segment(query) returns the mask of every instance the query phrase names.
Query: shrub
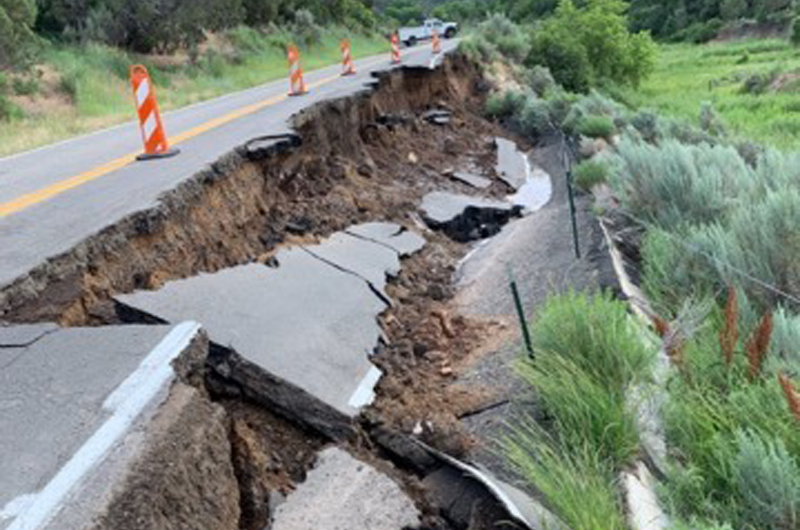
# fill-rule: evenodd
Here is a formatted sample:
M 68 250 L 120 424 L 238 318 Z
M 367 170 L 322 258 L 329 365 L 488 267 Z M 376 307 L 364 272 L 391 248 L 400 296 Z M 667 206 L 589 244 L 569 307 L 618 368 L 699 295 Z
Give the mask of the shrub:
M 613 136 L 615 129 L 613 120 L 609 117 L 605 116 L 592 115 L 594 116 L 588 116 L 582 119 L 578 127 L 578 134 L 592 138 L 603 138 L 608 139 Z
M 659 116 L 655 112 L 643 110 L 637 113 L 631 119 L 631 124 L 646 142 L 653 144 L 657 143 L 661 136 L 661 132 L 659 124 Z
M 32 0 L 0 0 L 0 70 L 15 67 L 26 64 L 30 61 L 36 42 L 36 38 L 32 29 L 35 23 L 37 13 L 36 2 Z
M 733 147 L 721 147 L 702 144 L 696 146 L 686 145 L 674 140 L 666 140 L 657 146 L 625 138 L 617 145 L 615 152 L 609 159 L 613 169 L 610 181 L 626 209 L 636 217 L 668 229 L 675 229 L 685 224 L 698 223 L 709 223 L 719 219 L 727 212 L 732 200 L 753 190 L 754 182 L 752 171 Z
M 15 77 L 12 82 L 13 91 L 16 95 L 25 96 L 31 96 L 37 94 L 40 89 L 38 79 L 31 76 L 25 77 Z
M 521 27 L 510 20 L 503 14 L 495 13 L 477 27 L 477 35 L 495 50 L 513 62 L 522 62 L 526 57 L 530 49 L 529 40 Z
M 510 90 L 504 92 L 494 93 L 488 99 L 486 105 L 486 112 L 490 117 L 497 118 L 507 118 L 518 115 L 526 104 L 529 97 L 526 93 L 517 91 Z
M 518 128 L 524 134 L 530 137 L 534 137 L 542 135 L 553 130 L 555 126 L 552 120 L 550 104 L 546 101 L 542 99 L 534 97 L 528 97 L 521 111 L 518 115 L 515 121 Z
M 292 27 L 292 31 L 299 44 L 308 47 L 321 43 L 322 33 L 322 28 L 316 24 L 314 16 L 310 10 L 306 9 L 300 9 L 295 13 Z
M 527 85 L 540 97 L 545 97 L 556 89 L 556 83 L 549 69 L 539 65 L 534 65 L 532 68 L 526 71 L 525 78 Z
M 796 17 L 793 21 L 792 24 L 790 38 L 790 42 L 795 46 L 800 46 L 800 17 Z
M 703 131 L 716 137 L 725 136 L 725 127 L 721 119 L 714 109 L 710 102 L 704 102 L 701 104 L 700 117 L 700 126 Z
M 485 39 L 482 35 L 475 34 L 467 37 L 462 40 L 459 46 L 459 51 L 469 58 L 474 62 L 480 63 L 491 63 L 497 60 L 499 53 L 495 47 Z
M 740 92 L 744 94 L 748 94 L 759 95 L 764 94 L 775 79 L 775 73 L 757 73 L 749 76 L 742 85 Z
M 265 40 L 262 34 L 258 31 L 247 26 L 241 25 L 226 32 L 226 36 L 238 53 L 242 55 L 256 55 L 264 51 L 265 45 Z
M 781 440 L 765 438 L 749 430 L 741 430 L 736 433 L 738 453 L 734 462 L 734 482 L 740 496 L 744 499 L 743 508 L 743 519 L 755 527 L 782 528 L 797 528 L 800 523 L 800 468 Z
M 627 121 L 626 116 L 627 112 L 625 108 L 615 101 L 606 97 L 596 90 L 592 90 L 589 94 L 581 97 L 572 104 L 567 115 L 563 121 L 563 125 L 566 132 L 570 134 L 578 133 L 582 122 L 587 118 L 591 116 L 605 116 L 612 120 L 612 126 L 619 128 L 623 128 Z
M 0 93 L 0 121 L 8 121 L 14 119 L 21 119 L 24 115 L 23 111 L 16 105 L 12 102 L 4 95 Z
M 608 166 L 605 162 L 597 160 L 588 160 L 580 163 L 574 170 L 574 183 L 581 189 L 588 192 L 596 185 L 604 183 L 607 181 L 609 170 Z

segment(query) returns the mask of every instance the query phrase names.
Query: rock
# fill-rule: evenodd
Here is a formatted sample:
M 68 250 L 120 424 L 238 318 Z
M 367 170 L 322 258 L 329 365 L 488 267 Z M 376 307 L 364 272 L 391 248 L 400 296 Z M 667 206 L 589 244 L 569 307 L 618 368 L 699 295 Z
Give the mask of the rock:
M 449 176 L 455 180 L 456 180 L 478 189 L 487 189 L 492 183 L 492 181 L 484 177 L 465 172 L 454 172 Z
M 423 197 L 422 209 L 425 220 L 432 229 L 441 230 L 452 239 L 459 242 L 465 242 L 490 237 L 498 233 L 505 224 L 510 220 L 521 215 L 522 207 L 505 202 L 494 201 L 444 192 L 433 192 Z
M 411 500 L 397 484 L 371 466 L 354 458 L 340 449 L 333 447 L 320 452 L 316 466 L 308 473 L 306 481 L 299 486 L 275 512 L 271 530 L 394 530 L 419 525 L 421 515 Z
M 499 177 L 514 190 L 518 190 L 524 185 L 527 180 L 529 171 L 527 159 L 527 155 L 520 151 L 515 143 L 509 140 L 501 138 L 496 138 L 497 150 L 497 160 L 496 171 Z
M 412 164 L 417 164 L 419 161 L 418 157 L 414 152 L 410 152 L 408 156 L 408 161 Z

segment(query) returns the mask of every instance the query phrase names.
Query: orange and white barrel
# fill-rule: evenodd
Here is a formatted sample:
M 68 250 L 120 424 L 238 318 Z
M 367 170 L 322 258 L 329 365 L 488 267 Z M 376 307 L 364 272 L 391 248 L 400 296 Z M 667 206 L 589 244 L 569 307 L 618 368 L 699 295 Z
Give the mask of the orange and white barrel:
M 440 35 L 438 30 L 433 30 L 432 35 L 432 54 L 438 54 L 442 52 Z
M 142 65 L 135 65 L 130 67 L 130 75 L 137 111 L 142 139 L 144 147 L 144 154 L 137 156 L 139 160 L 172 156 L 178 153 L 178 149 L 170 149 L 156 99 L 155 89 L 146 67 Z
M 391 64 L 399 64 L 402 62 L 400 48 L 400 39 L 398 33 L 394 32 L 391 37 Z
M 303 72 L 300 63 L 300 52 L 296 45 L 290 45 L 288 48 L 288 58 L 290 73 L 290 96 L 297 96 L 305 94 L 308 92 L 303 77 Z
M 352 57 L 351 49 L 351 45 L 349 39 L 343 39 L 340 44 L 340 48 L 342 52 L 342 76 L 347 76 L 356 74 L 356 69 Z

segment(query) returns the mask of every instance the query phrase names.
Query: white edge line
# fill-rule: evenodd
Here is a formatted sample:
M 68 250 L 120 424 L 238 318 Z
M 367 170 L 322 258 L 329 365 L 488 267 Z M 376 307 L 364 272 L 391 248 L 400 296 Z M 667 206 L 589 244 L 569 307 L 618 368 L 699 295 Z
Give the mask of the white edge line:
M 371 404 L 375 397 L 374 387 L 383 375 L 382 371 L 373 365 L 362 380 L 356 390 L 352 395 L 348 403 L 349 407 L 358 408 Z
M 174 371 L 169 363 L 185 350 L 200 329 L 199 323 L 185 322 L 174 327 L 169 333 L 148 355 L 141 364 L 120 386 L 109 398 L 114 408 L 113 414 L 81 447 L 46 486 L 36 495 L 35 500 L 20 513 L 7 530 L 34 530 L 47 524 L 57 513 L 61 504 L 68 495 L 108 453 L 160 391 L 174 376 Z

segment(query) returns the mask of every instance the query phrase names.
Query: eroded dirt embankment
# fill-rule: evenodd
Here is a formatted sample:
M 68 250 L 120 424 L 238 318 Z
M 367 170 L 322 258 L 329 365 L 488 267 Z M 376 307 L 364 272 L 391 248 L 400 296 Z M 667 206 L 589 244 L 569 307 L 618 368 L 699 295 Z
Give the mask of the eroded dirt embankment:
M 447 176 L 455 169 L 475 168 L 485 175 L 493 175 L 496 159 L 495 135 L 502 131 L 480 116 L 486 87 L 475 67 L 459 58 L 447 58 L 439 69 L 400 69 L 380 76 L 374 89 L 357 96 L 319 104 L 294 117 L 297 136 L 280 141 L 254 140 L 164 195 L 158 207 L 132 216 L 94 236 L 66 254 L 50 260 L 0 292 L 0 319 L 12 322 L 57 321 L 66 326 L 115 324 L 120 320 L 112 296 L 142 289 L 157 289 L 166 282 L 255 261 L 268 263 L 279 246 L 315 241 L 357 223 L 388 220 L 424 233 L 429 245 L 405 263 L 401 276 L 386 289 L 394 304 L 381 318 L 387 340 L 374 359 L 386 375 L 377 389 L 377 403 L 362 416 L 363 436 L 349 449 L 396 476 L 417 499 L 434 527 L 448 528 L 418 489 L 412 462 L 400 474 L 382 460 L 391 453 L 372 434 L 422 429 L 423 440 L 457 457 L 469 450 L 469 440 L 460 434 L 457 417 L 481 405 L 481 389 L 459 390 L 449 384 L 456 366 L 480 342 L 504 328 L 501 324 L 452 316 L 444 308 L 453 295 L 451 279 L 457 263 L 469 249 L 438 232 L 427 232 L 417 213 L 424 194 L 438 189 L 474 194 L 474 189 Z M 286 493 L 302 479 L 315 451 L 328 441 L 241 398 L 234 388 L 215 387 L 210 379 L 202 390 L 225 409 L 238 492 L 233 492 L 241 509 L 239 528 L 263 528 L 269 511 L 267 499 L 271 492 Z M 427 122 L 422 115 L 431 108 L 448 109 L 452 117 L 446 125 Z M 513 191 L 498 178 L 482 194 L 501 198 Z M 403 469 L 402 458 L 393 460 Z
M 231 153 L 164 196 L 157 208 L 137 213 L 87 240 L 68 253 L 54 258 L 2 290 L 0 304 L 1 319 L 14 322 L 57 320 L 66 325 L 104 323 L 109 317 L 107 302 L 113 294 L 160 286 L 166 280 L 186 277 L 247 262 L 295 236 L 324 236 L 355 222 L 377 218 L 408 221 L 408 214 L 441 166 L 461 152 L 477 150 L 484 134 L 491 131 L 471 113 L 476 101 L 477 74 L 467 63 L 448 59 L 440 70 L 404 69 L 382 76 L 371 93 L 316 105 L 294 118 L 302 145 L 294 148 L 291 142 L 274 143 L 262 148 L 258 142 Z M 447 133 L 427 134 L 423 129 L 433 127 L 419 120 L 418 113 L 438 103 L 464 110 L 458 114 L 465 121 Z

